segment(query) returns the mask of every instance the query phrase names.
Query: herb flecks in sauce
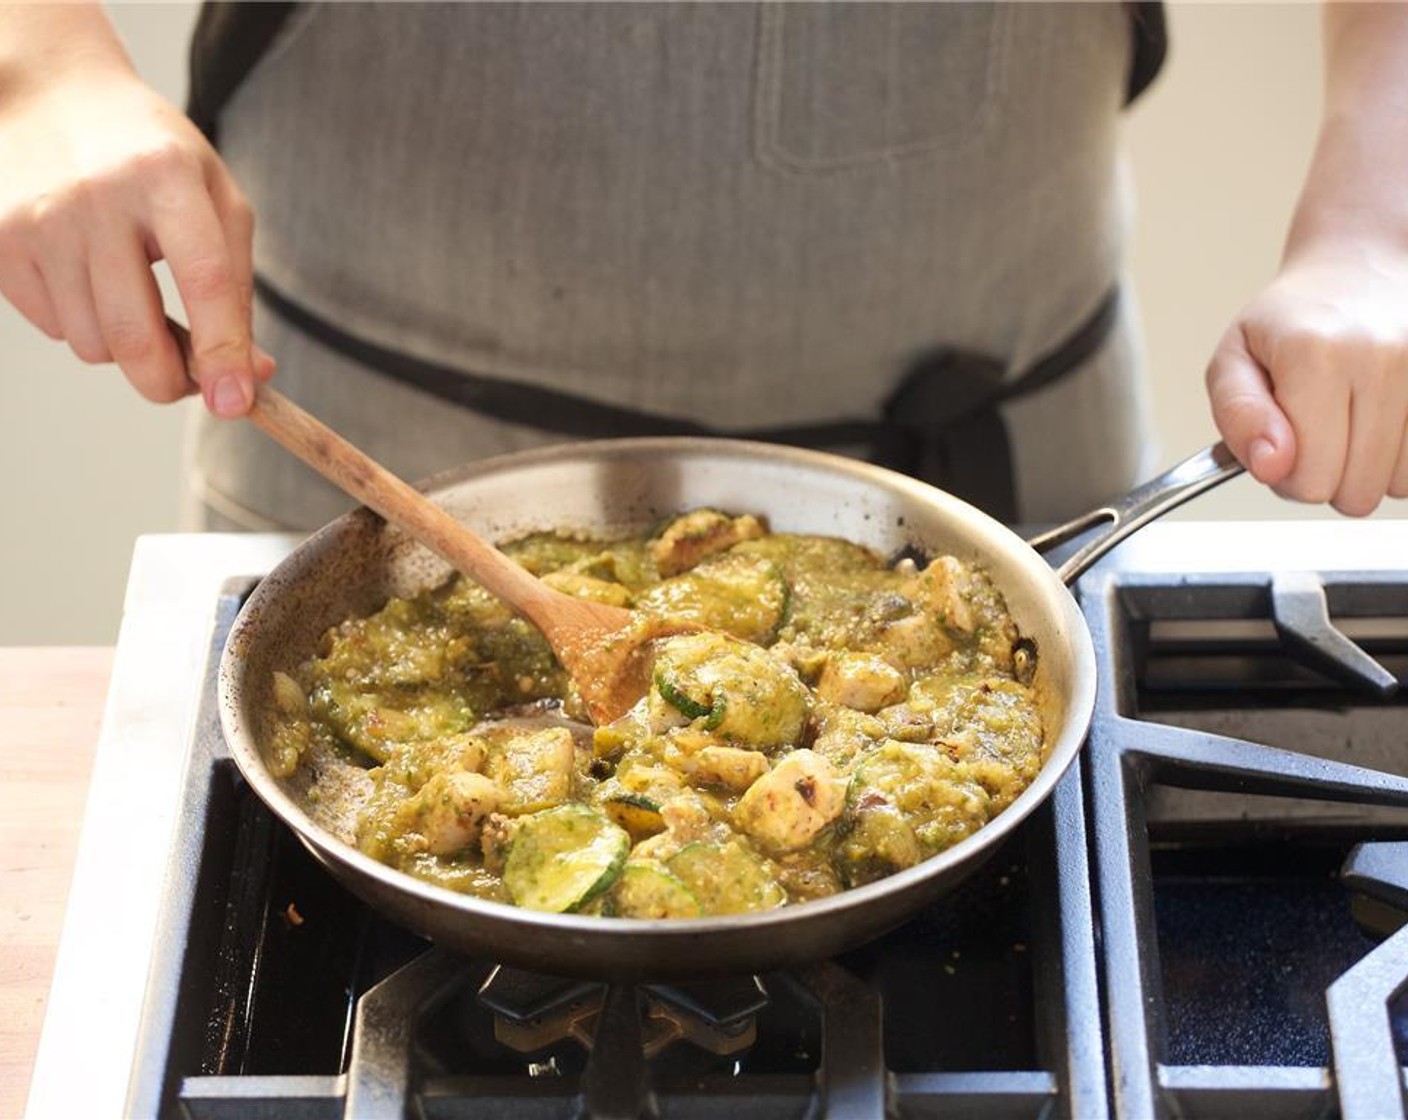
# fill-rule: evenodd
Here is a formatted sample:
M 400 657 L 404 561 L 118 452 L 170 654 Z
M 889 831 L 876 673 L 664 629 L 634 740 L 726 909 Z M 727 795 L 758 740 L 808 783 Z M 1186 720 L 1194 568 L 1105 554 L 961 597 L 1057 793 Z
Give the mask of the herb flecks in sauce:
M 595 730 L 560 717 L 580 715 L 580 703 L 540 634 L 480 588 L 460 579 L 329 630 L 320 655 L 273 681 L 275 725 L 267 746 L 271 770 L 289 776 L 320 750 L 339 752 L 367 767 L 370 780 L 356 828 L 359 848 L 387 864 L 450 889 L 531 908 L 635 918 L 691 917 L 745 912 L 823 897 L 915 865 L 982 827 L 1029 786 L 1044 761 L 1042 724 L 1031 685 L 1033 650 L 1020 640 L 999 593 L 983 572 L 952 557 L 891 567 L 866 548 L 840 540 L 769 532 L 761 520 L 696 509 L 651 536 L 604 543 L 540 534 L 505 547 L 524 567 L 568 593 L 708 628 L 659 641 L 646 697 L 621 719 Z

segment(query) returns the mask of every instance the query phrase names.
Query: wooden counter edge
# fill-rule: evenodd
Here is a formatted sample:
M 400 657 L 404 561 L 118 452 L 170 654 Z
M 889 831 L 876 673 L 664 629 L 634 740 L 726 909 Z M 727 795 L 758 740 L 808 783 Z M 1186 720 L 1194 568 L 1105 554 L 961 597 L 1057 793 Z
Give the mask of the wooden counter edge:
M 52 977 L 114 654 L 112 647 L 0 647 L 0 1117 L 17 1117 L 23 1114 Z

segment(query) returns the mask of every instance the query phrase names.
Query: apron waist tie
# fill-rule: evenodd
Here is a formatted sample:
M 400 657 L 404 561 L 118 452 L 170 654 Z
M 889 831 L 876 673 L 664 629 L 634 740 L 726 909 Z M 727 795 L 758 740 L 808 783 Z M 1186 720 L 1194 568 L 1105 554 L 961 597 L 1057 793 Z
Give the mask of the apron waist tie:
M 1078 368 L 1102 347 L 1117 321 L 1120 288 L 1113 286 L 1094 311 L 1076 330 L 1016 378 L 1009 378 L 1000 360 L 944 346 L 924 353 L 912 363 L 883 404 L 879 417 L 747 430 L 727 430 L 676 417 L 633 410 L 559 390 L 508 381 L 422 359 L 348 333 L 273 288 L 263 277 L 255 276 L 255 288 L 262 302 L 278 317 L 331 350 L 377 374 L 494 419 L 566 437 L 583 439 L 643 436 L 704 436 L 755 440 L 823 450 L 863 448 L 869 460 L 940 487 L 1005 522 L 1016 521 L 1018 513 L 1009 438 L 999 405 L 1044 388 Z

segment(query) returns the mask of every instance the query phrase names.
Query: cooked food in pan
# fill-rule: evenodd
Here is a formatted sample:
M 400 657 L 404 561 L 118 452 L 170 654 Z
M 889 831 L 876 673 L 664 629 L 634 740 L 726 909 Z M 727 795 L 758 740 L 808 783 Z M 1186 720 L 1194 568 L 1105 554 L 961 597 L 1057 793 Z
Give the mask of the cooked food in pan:
M 544 581 L 575 595 L 695 622 L 705 629 L 658 642 L 649 693 L 623 719 L 594 729 L 573 719 L 580 707 L 540 634 L 480 588 L 461 578 L 329 630 L 319 656 L 274 677 L 275 725 L 268 742 L 270 767 L 299 784 L 311 812 L 334 818 L 355 801 L 355 843 L 378 861 L 451 889 L 536 910 L 656 918 L 736 914 L 827 896 L 905 869 L 959 842 L 1008 806 L 1034 778 L 1043 763 L 1043 729 L 1032 681 L 1036 651 L 1019 636 L 999 592 L 982 571 L 952 557 L 892 563 L 861 546 L 832 538 L 773 533 L 757 518 L 696 509 L 647 536 L 605 542 L 537 534 L 505 549 Z

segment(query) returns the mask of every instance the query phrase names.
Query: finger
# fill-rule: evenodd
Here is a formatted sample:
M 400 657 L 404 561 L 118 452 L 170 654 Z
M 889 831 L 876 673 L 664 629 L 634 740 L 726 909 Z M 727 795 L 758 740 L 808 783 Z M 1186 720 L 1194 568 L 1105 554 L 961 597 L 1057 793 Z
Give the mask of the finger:
M 1388 490 L 1389 496 L 1395 498 L 1403 498 L 1408 497 L 1408 425 L 1401 434 L 1401 440 L 1400 447 Z
M 1224 337 L 1213 357 L 1206 374 L 1206 387 L 1214 420 L 1228 447 L 1240 462 L 1262 483 L 1275 486 L 1289 474 L 1295 463 L 1298 445 L 1293 427 L 1275 400 L 1267 374 L 1247 350 L 1240 329 L 1233 327 Z
M 1351 420 L 1350 382 L 1336 369 L 1324 342 L 1306 338 L 1281 347 L 1277 368 L 1269 370 L 1275 383 L 1277 399 L 1295 431 L 1298 449 L 1293 469 L 1277 486 L 1278 492 L 1295 500 L 1311 503 L 1331 502 L 1338 492 L 1347 462 Z
M 52 300 L 62 336 L 79 359 L 92 365 L 112 361 L 98 322 L 89 276 L 86 254 L 69 249 L 49 256 L 39 265 L 46 289 Z
M 231 419 L 247 413 L 253 398 L 253 372 L 249 323 L 224 230 L 210 197 L 204 192 L 182 194 L 180 205 L 159 206 L 152 218 L 152 233 L 170 269 L 189 319 L 195 367 L 192 371 L 213 414 Z
M 130 227 L 104 231 L 94 239 L 90 267 L 96 314 L 109 352 L 133 386 L 147 399 L 160 403 L 175 401 L 197 390 L 166 326 L 162 301 L 138 231 Z
M 254 366 L 256 375 L 261 382 L 267 382 L 272 379 L 277 367 L 274 359 L 256 343 L 254 347 Z
M 60 321 L 42 275 L 32 261 L 26 259 L 8 262 L 0 258 L 0 293 L 31 323 L 51 338 L 57 340 L 63 337 Z
M 236 284 L 247 317 L 252 315 L 253 287 L 253 247 L 254 215 L 248 201 L 222 167 L 218 166 L 208 176 L 211 193 L 217 216 L 223 228 Z
M 1372 513 L 1389 490 L 1403 443 L 1405 418 L 1408 414 L 1408 374 L 1404 357 L 1393 348 L 1379 353 L 1366 353 L 1353 360 L 1373 366 L 1370 370 L 1357 370 L 1350 414 L 1351 422 L 1349 443 L 1343 477 L 1333 500 L 1336 510 L 1351 516 L 1363 516 Z
M 255 220 L 253 211 L 246 198 L 223 168 L 218 168 L 211 178 L 212 197 L 227 239 L 237 283 L 239 287 L 246 316 L 252 329 L 253 301 L 253 237 Z M 261 381 L 268 381 L 274 373 L 275 363 L 256 343 L 253 347 L 253 365 L 255 376 Z

